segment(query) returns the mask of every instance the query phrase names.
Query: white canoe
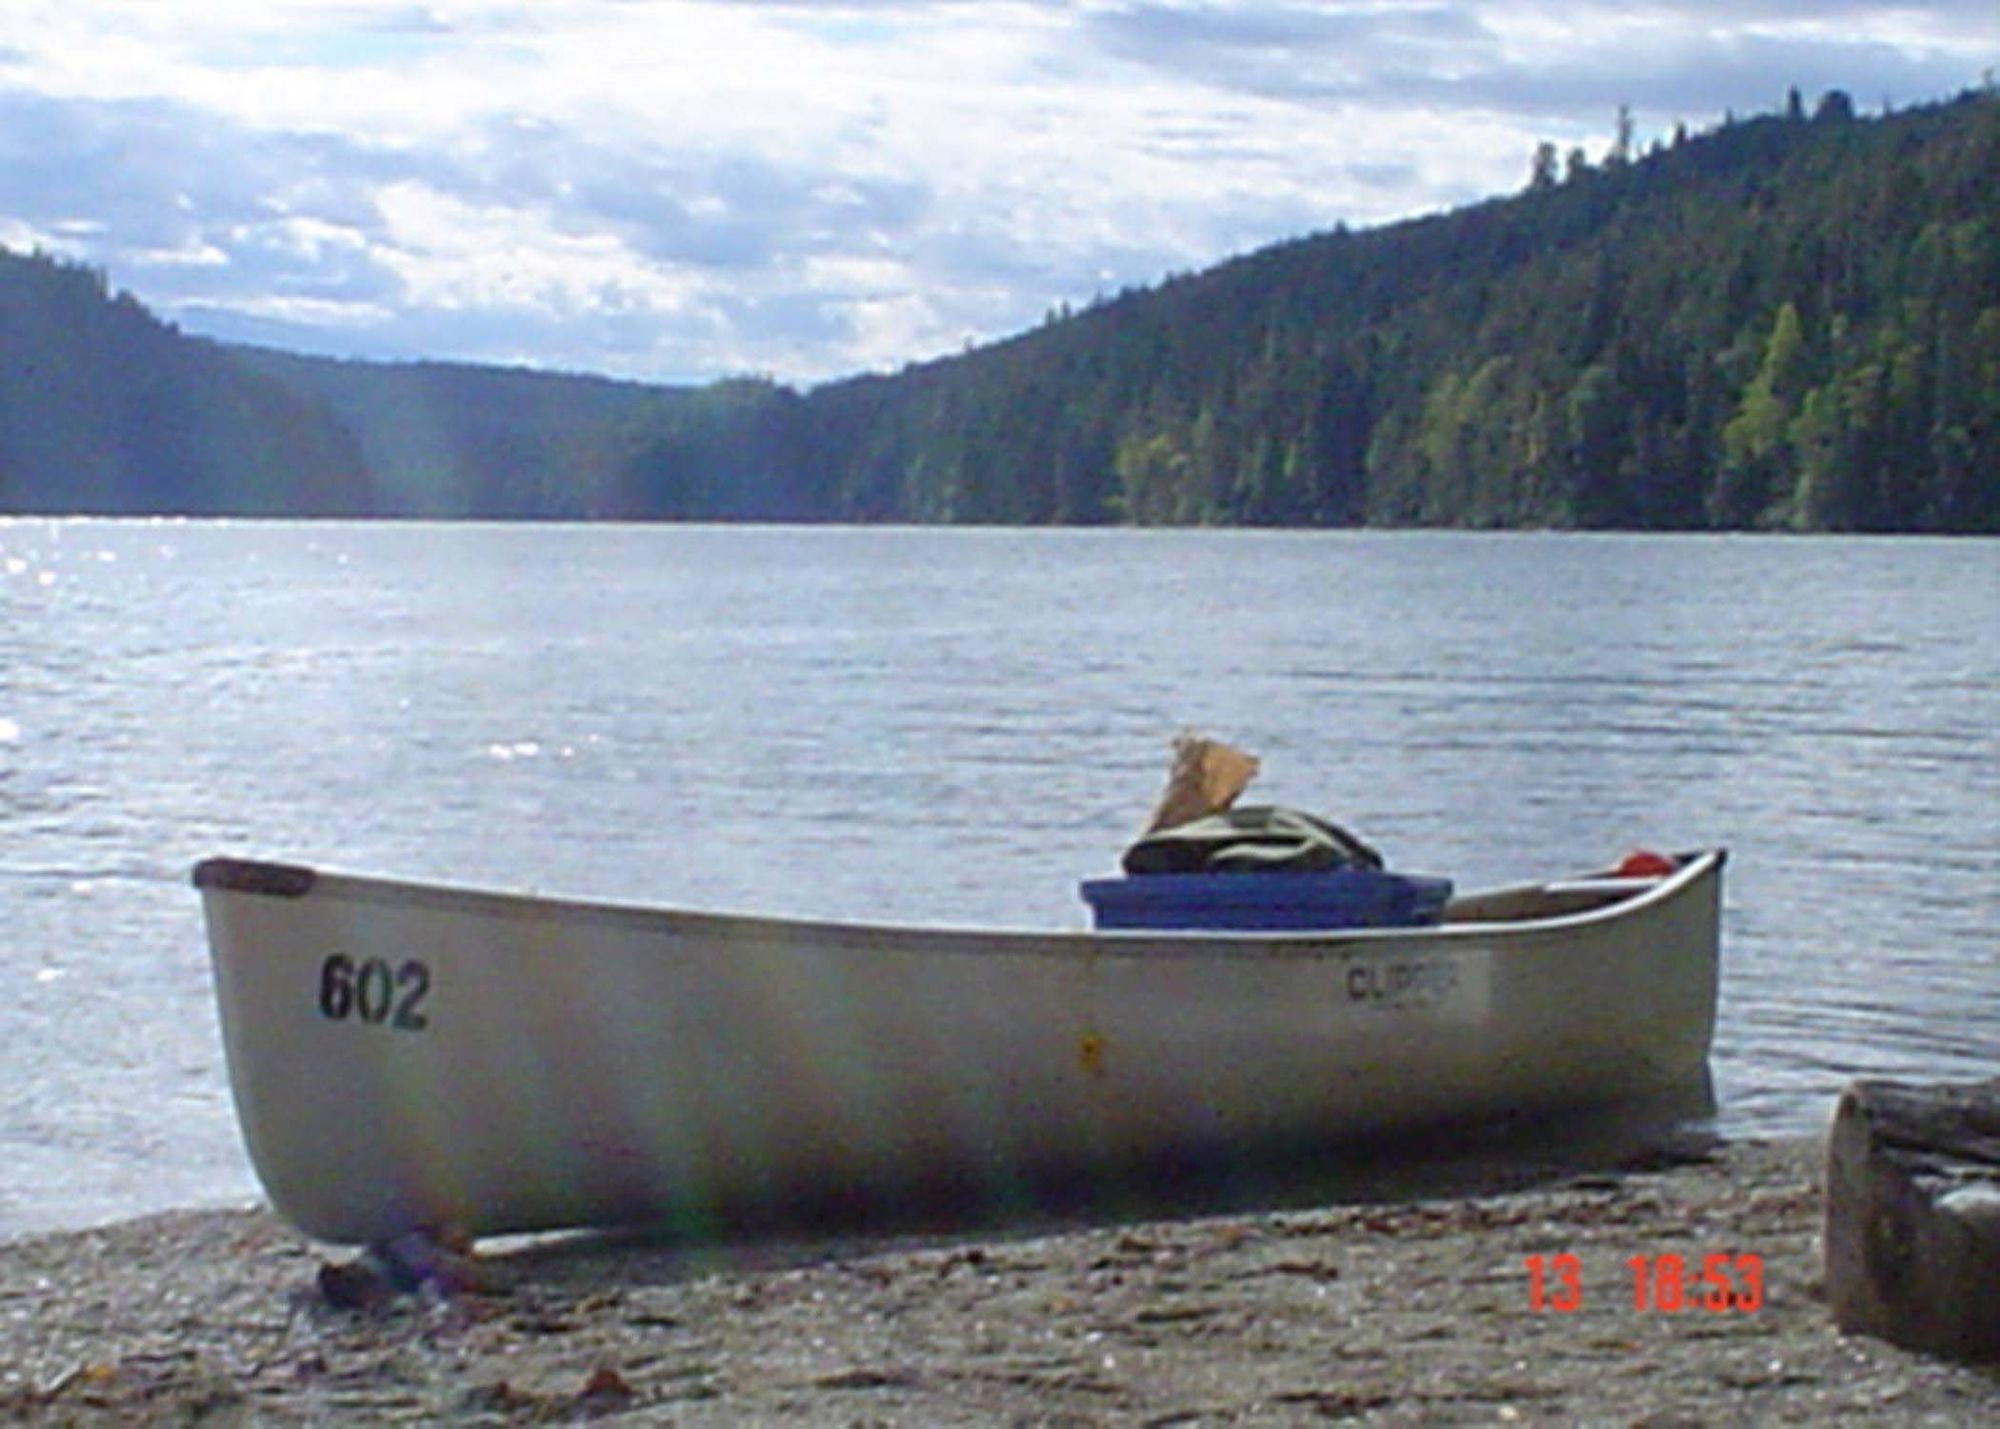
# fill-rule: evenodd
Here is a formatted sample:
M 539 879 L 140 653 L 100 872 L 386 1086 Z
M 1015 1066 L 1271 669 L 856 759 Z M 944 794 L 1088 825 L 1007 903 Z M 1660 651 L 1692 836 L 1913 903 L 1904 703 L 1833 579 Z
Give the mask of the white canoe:
M 1615 1104 L 1705 1082 L 1717 997 L 1721 851 L 1689 855 L 1665 878 L 1592 877 L 1460 896 L 1437 927 L 1297 934 L 979 932 L 732 917 L 452 889 L 225 858 L 198 865 L 233 1093 L 250 1155 L 275 1208 L 309 1235 L 333 1242 L 376 1243 L 417 1228 L 474 1234 L 656 1222 L 699 1224 L 735 1209 L 918 1191 L 1007 1196 L 1051 1176 L 1124 1175 L 1179 1158 L 1245 1155 L 1470 1121 Z

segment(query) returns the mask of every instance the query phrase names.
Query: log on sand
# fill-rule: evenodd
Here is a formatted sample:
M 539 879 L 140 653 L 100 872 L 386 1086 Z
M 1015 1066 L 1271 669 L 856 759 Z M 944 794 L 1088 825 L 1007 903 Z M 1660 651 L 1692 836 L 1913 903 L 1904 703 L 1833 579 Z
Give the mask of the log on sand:
M 1854 1081 L 1840 1098 L 1828 1146 L 1824 1246 L 1828 1300 L 1841 1330 L 1870 1334 L 1910 1349 L 1968 1362 L 2000 1361 L 2000 1079 L 1968 1084 L 1916 1085 L 1874 1080 Z

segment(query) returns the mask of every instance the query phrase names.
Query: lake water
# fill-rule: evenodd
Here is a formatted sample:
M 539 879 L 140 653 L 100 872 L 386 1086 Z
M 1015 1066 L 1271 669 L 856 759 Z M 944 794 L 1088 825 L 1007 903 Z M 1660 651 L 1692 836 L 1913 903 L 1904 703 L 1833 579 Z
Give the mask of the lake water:
M 1729 846 L 1722 1011 L 1715 1056 L 1722 1130 L 1731 1136 L 1816 1130 L 1852 1074 L 1953 1078 L 2000 1074 L 2000 542 L 1631 536 L 403 525 L 0 521 L 0 1236 L 256 1195 L 228 1099 L 191 864 L 224 851 L 438 880 L 723 909 L 933 923 L 1083 927 L 1075 881 L 1107 872 L 1160 789 L 1174 732 L 1197 726 L 1263 757 L 1253 798 L 1312 808 L 1356 828 L 1404 870 L 1452 875 L 1462 887 L 1598 866 L 1634 847 Z

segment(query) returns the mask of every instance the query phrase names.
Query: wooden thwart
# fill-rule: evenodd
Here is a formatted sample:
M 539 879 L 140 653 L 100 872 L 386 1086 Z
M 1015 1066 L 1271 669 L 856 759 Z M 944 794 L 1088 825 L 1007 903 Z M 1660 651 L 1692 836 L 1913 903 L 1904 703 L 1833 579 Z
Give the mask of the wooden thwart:
M 1983 1083 L 1925 1086 L 1873 1080 L 1854 1081 L 1840 1098 L 1828 1147 L 1825 1242 L 1827 1292 L 1836 1321 L 1843 1331 L 1871 1334 L 1911 1349 L 1966 1361 L 2000 1361 L 2000 1077 Z

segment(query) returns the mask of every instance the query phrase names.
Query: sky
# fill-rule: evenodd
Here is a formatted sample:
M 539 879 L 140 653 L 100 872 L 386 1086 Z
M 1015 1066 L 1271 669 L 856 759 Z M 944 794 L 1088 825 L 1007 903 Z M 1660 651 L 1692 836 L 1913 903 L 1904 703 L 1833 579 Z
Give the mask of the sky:
M 0 246 L 85 261 L 186 332 L 333 356 L 474 361 L 682 383 L 756 374 L 799 385 L 926 360 L 1036 326 L 1048 313 L 1336 225 L 1370 227 L 1522 189 L 1538 143 L 1601 157 L 1627 107 L 1641 147 L 1682 124 L 1696 132 L 1841 88 L 1864 114 L 1938 100 L 1987 82 L 2000 62 L 2000 5 L 1993 0 L 1581 0 L 1077 0 L 0 0 Z

